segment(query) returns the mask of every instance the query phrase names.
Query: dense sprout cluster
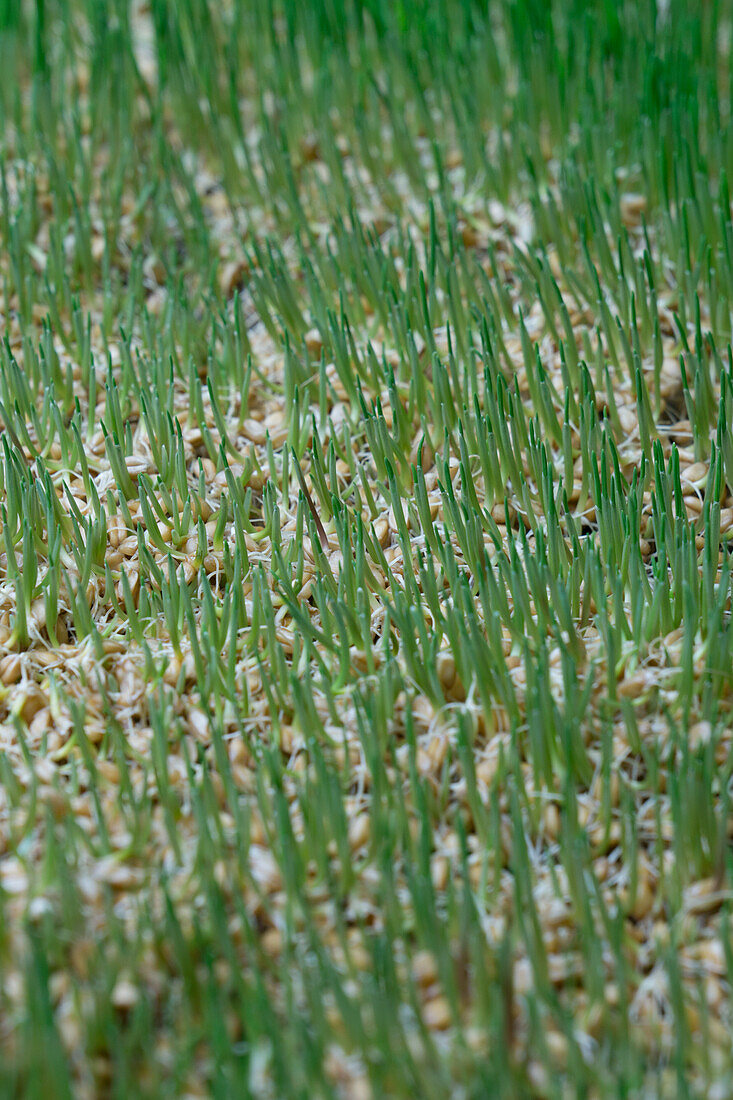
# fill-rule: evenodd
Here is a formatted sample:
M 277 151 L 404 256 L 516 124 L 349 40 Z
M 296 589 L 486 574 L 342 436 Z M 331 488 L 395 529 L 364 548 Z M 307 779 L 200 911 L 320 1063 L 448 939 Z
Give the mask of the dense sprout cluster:
M 443 0 L 247 3 L 242 0 L 49 0 L 0 12 L 0 277 L 0 1086 L 8 1095 L 294 1097 L 729 1096 L 733 1090 L 730 929 L 733 741 L 730 541 L 733 537 L 733 275 L 731 5 Z

